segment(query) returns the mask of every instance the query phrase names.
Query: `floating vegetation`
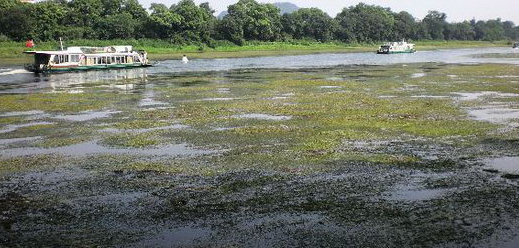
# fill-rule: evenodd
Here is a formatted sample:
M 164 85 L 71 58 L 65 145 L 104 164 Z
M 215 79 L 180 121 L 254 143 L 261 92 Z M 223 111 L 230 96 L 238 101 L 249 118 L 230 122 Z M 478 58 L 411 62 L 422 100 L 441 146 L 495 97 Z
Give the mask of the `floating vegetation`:
M 516 230 L 515 221 L 519 213 L 516 166 L 519 134 L 515 125 L 519 107 L 517 82 L 513 81 L 519 73 L 515 65 L 481 65 L 411 64 L 402 65 L 372 66 L 342 66 L 331 68 L 238 70 L 234 71 L 175 74 L 151 74 L 144 83 L 130 85 L 132 79 L 82 83 L 70 88 L 82 90 L 74 94 L 58 87 L 50 93 L 36 91 L 29 94 L 0 95 L 0 182 L 3 186 L 0 195 L 0 223 L 7 233 L 7 245 L 33 246 L 37 244 L 84 246 L 170 246 L 174 243 L 189 246 L 261 246 L 284 247 L 293 244 L 308 246 L 342 246 L 346 244 L 383 248 L 389 240 L 399 247 L 455 246 L 461 244 L 474 245 L 484 243 L 488 234 L 507 229 Z

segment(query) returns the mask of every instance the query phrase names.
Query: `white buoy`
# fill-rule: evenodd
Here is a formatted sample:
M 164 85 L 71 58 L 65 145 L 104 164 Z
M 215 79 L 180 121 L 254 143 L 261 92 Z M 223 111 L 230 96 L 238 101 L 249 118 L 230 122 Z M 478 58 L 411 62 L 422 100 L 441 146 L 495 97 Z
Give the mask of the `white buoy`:
M 186 55 L 183 55 L 182 62 L 183 63 L 185 64 L 189 62 L 189 60 Z

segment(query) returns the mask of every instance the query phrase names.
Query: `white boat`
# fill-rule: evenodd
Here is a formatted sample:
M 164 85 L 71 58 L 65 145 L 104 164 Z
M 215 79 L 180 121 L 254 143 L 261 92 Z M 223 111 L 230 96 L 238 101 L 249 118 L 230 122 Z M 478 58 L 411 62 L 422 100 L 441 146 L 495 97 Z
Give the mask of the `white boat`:
M 104 69 L 127 68 L 152 66 L 149 62 L 145 51 L 134 51 L 132 46 L 111 46 L 107 47 L 69 47 L 65 50 L 51 51 L 29 51 L 23 52 L 34 56 L 34 62 L 30 64 L 25 65 L 26 70 L 37 73 L 48 72 L 59 72 L 70 71 L 93 70 Z
M 388 42 L 378 48 L 377 53 L 380 54 L 386 54 L 405 53 L 412 53 L 416 52 L 416 49 L 414 48 L 415 44 L 408 43 L 404 40 L 400 42 Z
M 517 42 L 513 44 L 513 48 L 515 49 L 519 49 L 519 42 Z

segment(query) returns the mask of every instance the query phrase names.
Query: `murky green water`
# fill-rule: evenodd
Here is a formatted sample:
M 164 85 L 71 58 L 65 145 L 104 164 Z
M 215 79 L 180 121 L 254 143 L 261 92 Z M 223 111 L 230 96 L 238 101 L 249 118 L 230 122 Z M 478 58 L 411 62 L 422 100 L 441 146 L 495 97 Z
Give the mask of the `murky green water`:
M 470 54 L 508 52 L 503 48 L 478 51 L 470 49 L 428 52 L 393 57 L 370 54 L 320 55 L 292 57 L 194 61 L 184 67 L 174 61 L 163 61 L 155 68 L 46 75 L 33 75 L 11 68 L 0 73 L 0 241 L 7 246 L 88 246 L 175 247 L 212 246 L 261 247 L 342 246 L 367 247 L 500 246 L 514 244 L 513 231 L 519 226 L 517 180 L 509 170 L 517 160 L 519 143 L 519 71 L 515 61 L 476 59 Z

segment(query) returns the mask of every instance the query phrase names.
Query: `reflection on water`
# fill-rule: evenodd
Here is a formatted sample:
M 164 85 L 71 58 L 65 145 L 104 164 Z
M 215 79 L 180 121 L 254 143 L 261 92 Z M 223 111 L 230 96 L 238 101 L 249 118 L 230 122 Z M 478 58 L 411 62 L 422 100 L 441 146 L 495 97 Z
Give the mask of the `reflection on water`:
M 49 122 L 41 121 L 39 122 L 33 122 L 24 124 L 10 125 L 5 126 L 3 129 L 0 129 L 0 134 L 2 134 L 12 132 L 17 130 L 21 128 L 27 127 L 31 127 L 41 125 L 51 125 L 55 123 Z
M 403 201 L 425 201 L 441 197 L 447 191 L 444 189 L 430 189 L 418 188 L 415 186 L 403 185 L 399 185 L 395 190 L 389 197 L 390 200 Z
M 112 116 L 113 114 L 120 113 L 120 111 L 104 110 L 102 111 L 87 111 L 72 115 L 59 115 L 54 117 L 54 118 L 59 119 L 63 119 L 63 120 L 79 122 L 88 121 L 95 119 L 106 118 Z
M 237 118 L 253 119 L 266 120 L 281 121 L 285 120 L 289 120 L 293 117 L 289 116 L 276 115 L 260 114 L 242 114 L 240 115 L 235 115 L 232 117 Z
M 26 73 L 17 69 L 11 70 L 15 73 L 4 75 L 0 74 L 0 93 L 30 93 L 36 91 L 49 90 L 52 92 L 59 92 L 76 93 L 81 89 L 84 84 L 100 82 L 107 82 L 102 86 L 111 89 L 115 89 L 127 91 L 132 91 L 139 88 L 144 88 L 140 85 L 147 83 L 147 68 L 137 68 L 133 69 L 107 70 L 98 70 L 78 72 L 47 74 L 40 74 Z
M 498 158 L 486 159 L 483 161 L 485 165 L 489 167 L 499 171 L 499 172 L 510 173 L 518 174 L 519 172 L 519 157 L 502 157 Z
M 128 154 L 152 156 L 194 156 L 217 153 L 216 151 L 196 149 L 185 144 L 170 144 L 160 147 L 147 149 L 131 148 L 122 148 L 106 147 L 101 145 L 96 141 L 90 141 L 86 142 L 63 147 L 48 148 L 32 147 L 13 148 L 0 150 L 0 157 L 12 157 L 36 155 L 51 154 L 57 154 L 71 156 L 85 156 L 99 154 Z

